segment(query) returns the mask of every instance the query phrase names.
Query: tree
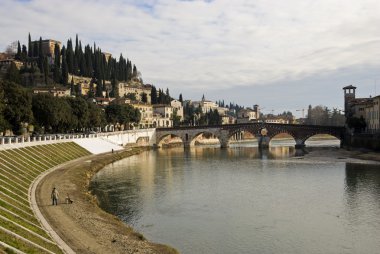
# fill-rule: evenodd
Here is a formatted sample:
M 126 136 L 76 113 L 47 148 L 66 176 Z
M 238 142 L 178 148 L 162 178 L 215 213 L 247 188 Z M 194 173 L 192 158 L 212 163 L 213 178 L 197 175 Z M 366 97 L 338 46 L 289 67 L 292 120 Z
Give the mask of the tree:
M 32 49 L 33 55 L 31 56 L 35 57 L 38 57 L 39 55 L 39 43 L 37 42 L 35 42 L 31 45 L 33 45 L 33 51 Z
M 62 75 L 60 70 L 61 62 L 60 52 L 59 45 L 57 44 L 55 44 L 54 51 L 54 69 L 53 78 L 56 83 L 60 83 L 62 79 Z
M 128 104 L 122 104 L 124 105 L 116 104 L 112 104 L 108 106 L 107 106 L 105 110 L 106 119 L 108 123 L 117 124 L 115 123 L 123 124 L 127 126 L 131 123 L 138 123 L 140 120 L 141 116 L 139 110 L 135 108 Z
M 48 59 L 45 55 L 43 65 L 44 70 L 43 68 L 43 70 L 45 82 L 46 86 L 47 85 L 49 84 L 49 80 L 50 66 L 48 62 Z
M 156 86 L 152 86 L 151 93 L 151 103 L 153 104 L 157 104 L 158 100 L 157 95 L 157 91 L 155 87 Z
M 127 98 L 133 101 L 136 101 L 136 95 L 133 93 L 129 93 L 125 95 L 125 98 Z
M 181 117 L 177 115 L 177 111 L 176 108 L 173 112 L 172 118 L 173 124 L 173 126 L 178 127 L 176 126 L 180 126 L 181 118 Z
M 67 99 L 71 107 L 72 115 L 75 119 L 76 126 L 73 127 L 78 131 L 82 130 L 86 127 L 88 126 L 89 116 L 88 104 L 83 98 L 77 97 L 75 98 L 69 98 Z
M 72 41 L 70 38 L 67 42 L 66 54 L 66 58 L 68 66 L 68 72 L 70 73 L 74 73 L 73 69 L 74 63 L 74 54 L 72 45 Z
M 180 93 L 179 98 L 179 100 L 182 104 L 183 102 L 182 93 L 181 95 Z
M 215 108 L 215 110 L 207 112 L 206 114 L 200 114 L 201 116 L 199 120 L 199 124 L 202 125 L 220 125 L 221 123 L 221 118 L 217 110 Z
M 341 111 L 335 108 L 334 107 L 331 116 L 331 121 L 329 125 L 336 126 L 344 126 L 345 122 L 345 117 L 341 112 Z
M 44 58 L 42 48 L 42 37 L 40 37 L 38 44 L 38 66 L 41 72 L 43 72 L 43 70 Z
M 164 104 L 165 102 L 165 97 L 163 92 L 162 89 L 159 89 L 158 94 L 158 98 L 157 103 L 160 104 Z
M 21 61 L 25 62 L 26 61 L 28 56 L 27 53 L 28 55 L 27 51 L 27 47 L 24 45 L 22 45 L 21 60 Z
M 70 86 L 70 94 L 71 96 L 75 96 L 76 94 L 74 82 L 74 78 L 72 76 Z
M 16 43 L 18 44 L 17 48 L 17 52 L 15 56 L 16 61 L 17 60 L 21 60 L 21 46 L 19 41 Z
M 31 39 L 31 36 L 29 32 L 28 39 L 28 57 L 30 58 L 34 56 L 33 53 L 33 47 Z
M 164 98 L 165 96 L 164 103 L 166 104 L 170 104 L 171 98 L 169 93 L 169 89 L 167 87 L 165 95 Z
M 116 79 L 114 74 L 112 74 L 111 84 L 111 88 L 110 97 L 117 98 L 119 98 L 119 91 L 117 85 L 118 83 Z
M 96 84 L 96 96 L 99 97 L 103 97 L 103 90 L 101 80 L 98 80 Z
M 78 124 L 78 120 L 74 115 L 68 98 L 63 98 L 55 97 L 50 94 L 37 94 L 33 96 L 32 108 L 36 121 L 37 127 L 44 128 L 46 132 L 56 133 L 63 132 L 68 132 L 74 129 Z
M 19 84 L 20 84 L 21 80 L 21 77 L 20 72 L 16 66 L 16 65 L 13 61 L 8 69 L 6 76 L 6 80 Z
M 64 46 L 63 46 L 61 51 L 62 59 L 62 83 L 63 85 L 67 85 L 68 79 L 68 72 L 69 74 L 68 67 L 66 57 L 66 50 Z
M 147 95 L 144 91 L 141 95 L 141 100 L 143 103 L 147 103 L 148 99 L 147 101 Z
M 30 94 L 27 90 L 12 82 L 4 82 L 2 86 L 3 86 L 4 90 L 4 94 L 6 94 L 6 104 L 4 110 L 4 118 L 10 125 L 14 133 L 21 133 L 21 127 L 22 123 L 31 123 L 33 120 L 32 103 L 32 99 Z
M 347 126 L 352 129 L 354 129 L 355 134 L 356 133 L 359 133 L 365 130 L 366 126 L 366 123 L 363 117 L 361 116 L 360 118 L 356 117 L 351 117 L 347 118 Z
M 88 113 L 89 111 L 88 119 L 88 123 L 87 128 L 93 129 L 94 128 L 102 127 L 104 126 L 106 121 L 104 111 L 96 105 L 92 103 L 88 102 Z
M 138 76 L 138 73 L 137 69 L 135 65 L 133 65 L 133 70 L 132 77 L 134 78 Z
M 5 130 L 9 128 L 9 124 L 7 122 L 4 117 L 4 110 L 6 106 L 5 101 L 4 91 L 3 84 L 4 83 L 0 82 L 0 134 L 2 134 Z
M 329 117 L 329 111 L 326 106 L 319 105 L 315 107 L 311 107 L 311 105 L 309 105 L 307 118 L 306 121 L 307 124 L 316 125 L 328 125 Z

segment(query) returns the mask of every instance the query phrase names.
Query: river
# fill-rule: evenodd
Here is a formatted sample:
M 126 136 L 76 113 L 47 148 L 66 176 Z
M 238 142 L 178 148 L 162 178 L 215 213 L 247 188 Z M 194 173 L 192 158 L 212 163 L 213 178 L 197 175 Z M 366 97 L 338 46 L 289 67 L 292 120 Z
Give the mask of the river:
M 268 150 L 261 151 L 256 147 L 248 145 L 228 149 L 210 148 L 195 148 L 187 150 L 180 148 L 153 150 L 119 161 L 107 166 L 94 177 L 91 187 L 98 198 L 103 209 L 117 216 L 143 234 L 149 240 L 171 245 L 183 253 L 216 253 L 220 254 L 247 253 L 380 253 L 380 165 L 375 163 L 350 163 L 336 159 L 317 160 L 309 157 L 304 158 L 300 152 L 289 146 L 284 146 L 284 142 L 279 142 Z M 315 142 L 312 146 L 323 146 L 324 142 Z M 319 149 L 339 149 L 328 147 Z

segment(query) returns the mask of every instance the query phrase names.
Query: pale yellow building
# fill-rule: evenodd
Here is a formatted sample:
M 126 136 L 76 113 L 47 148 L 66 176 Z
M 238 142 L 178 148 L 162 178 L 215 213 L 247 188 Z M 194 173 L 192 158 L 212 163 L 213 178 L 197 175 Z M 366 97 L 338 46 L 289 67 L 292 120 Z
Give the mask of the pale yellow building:
M 270 123 L 283 124 L 290 124 L 290 123 L 289 119 L 277 116 L 270 116 L 272 117 L 267 117 L 265 120 L 266 123 Z
M 134 94 L 137 101 L 142 101 L 142 97 L 145 92 L 147 99 L 147 103 L 150 104 L 151 102 L 151 92 L 152 86 L 150 85 L 146 85 L 142 84 L 139 80 L 135 79 L 128 82 L 119 82 L 118 85 L 118 93 L 120 97 L 126 96 L 129 94 Z
M 245 108 L 247 109 L 241 109 L 237 114 L 237 123 L 248 123 L 253 121 L 257 121 L 259 117 L 258 112 L 250 108 Z
M 154 127 L 172 127 L 173 125 L 173 117 L 174 109 L 172 106 L 166 105 L 153 105 L 153 109 L 154 113 L 156 116 L 156 122 Z
M 138 104 L 130 104 L 135 108 L 136 108 L 140 111 L 141 117 L 139 124 L 139 128 L 153 128 L 168 127 L 172 127 L 173 125 L 172 117 L 173 109 L 169 106 L 165 106 L 170 108 L 172 109 L 169 109 L 164 107 L 158 106 L 158 111 L 156 111 L 156 107 L 153 106 L 148 104 L 142 104 L 136 103 Z
M 60 50 L 62 45 L 60 41 L 58 41 L 50 39 L 40 41 L 42 42 L 42 54 L 45 56 L 49 56 L 53 58 L 54 58 L 54 55 L 55 45 L 58 44 Z M 37 40 L 32 42 L 32 43 L 33 48 L 35 43 L 39 43 L 39 40 Z

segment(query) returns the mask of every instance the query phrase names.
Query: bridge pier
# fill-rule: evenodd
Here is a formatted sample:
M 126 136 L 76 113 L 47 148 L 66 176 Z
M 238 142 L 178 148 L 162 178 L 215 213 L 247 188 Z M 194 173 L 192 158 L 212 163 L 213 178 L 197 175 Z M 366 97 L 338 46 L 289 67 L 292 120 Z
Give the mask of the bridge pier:
M 192 143 L 189 141 L 185 141 L 183 142 L 184 148 L 189 148 L 192 146 L 190 144 Z
M 221 148 L 228 148 L 229 146 L 228 141 L 220 140 Z
M 269 148 L 269 146 L 270 138 L 268 136 L 260 135 L 258 139 L 258 144 L 259 148 Z
M 301 139 L 296 139 L 295 142 L 296 140 L 295 148 L 297 149 L 301 149 L 305 147 L 305 141 Z

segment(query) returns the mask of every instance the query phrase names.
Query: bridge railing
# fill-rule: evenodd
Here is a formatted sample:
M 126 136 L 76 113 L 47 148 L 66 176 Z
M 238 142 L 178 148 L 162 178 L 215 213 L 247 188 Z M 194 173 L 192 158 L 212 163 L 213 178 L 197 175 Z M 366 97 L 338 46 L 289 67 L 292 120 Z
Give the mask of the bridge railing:
M 25 136 L 6 136 L 0 137 L 0 145 L 18 144 L 20 143 L 41 142 L 59 140 L 77 139 L 86 138 L 94 138 L 98 136 L 98 134 L 53 134 L 49 135 L 31 136 L 23 137 Z
M 138 129 L 134 130 L 130 130 L 110 132 L 88 133 L 65 134 L 50 134 L 34 136 L 26 136 L 28 137 L 20 136 L 0 136 L 0 145 L 8 145 L 24 143 L 36 143 L 49 141 L 70 140 L 74 139 L 95 138 L 106 138 L 109 136 L 120 135 L 134 133 L 141 133 L 154 130 L 155 129 Z

